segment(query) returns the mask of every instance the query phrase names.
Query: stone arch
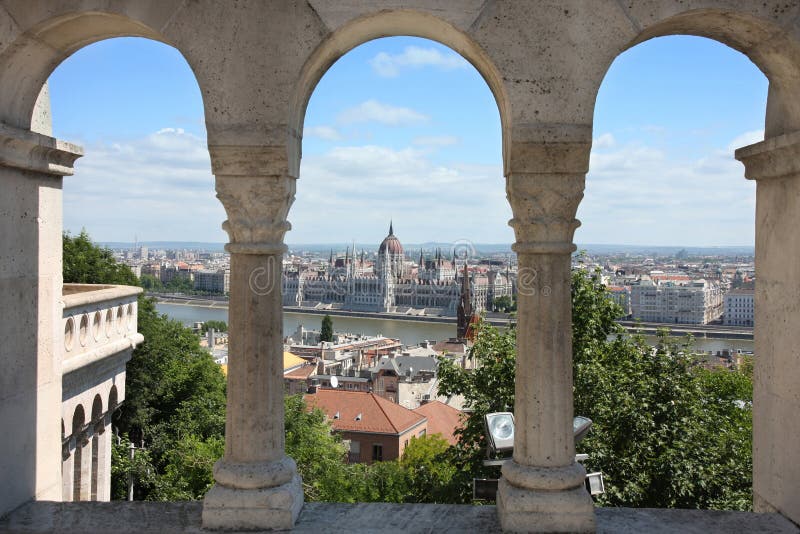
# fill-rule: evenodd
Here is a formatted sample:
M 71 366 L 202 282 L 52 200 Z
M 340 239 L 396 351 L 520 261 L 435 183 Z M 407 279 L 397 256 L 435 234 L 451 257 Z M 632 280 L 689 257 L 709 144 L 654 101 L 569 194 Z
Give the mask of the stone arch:
M 45 17 L 28 27 L 18 28 L 9 13 L 0 13 L 0 21 L 16 28 L 5 40 L 5 45 L 0 47 L 0 122 L 26 130 L 30 128 L 35 105 L 42 88 L 52 72 L 68 57 L 83 47 L 99 41 L 117 37 L 142 37 L 160 42 L 178 48 L 156 29 L 164 24 L 165 10 L 151 9 L 138 9 L 132 4 L 120 7 L 136 14 L 132 15 L 101 10 L 92 10 L 88 8 L 82 12 L 68 12 L 50 17 Z M 191 69 L 195 71 L 186 54 L 179 50 Z M 40 13 L 35 13 L 29 18 L 33 18 Z M 195 73 L 195 80 L 200 82 Z
M 612 61 L 623 52 L 645 41 L 658 37 L 674 35 L 688 35 L 709 38 L 735 49 L 748 57 L 766 75 L 770 85 L 767 107 L 765 138 L 800 130 L 800 44 L 800 40 L 777 22 L 783 16 L 790 17 L 779 12 L 783 7 L 775 7 L 775 12 L 771 13 L 775 20 L 770 20 L 761 14 L 725 9 L 691 9 L 664 18 L 647 25 L 616 54 L 612 57 Z M 607 75 L 611 62 L 603 69 L 603 78 Z M 595 89 L 599 91 L 600 83 Z
M 704 37 L 725 45 L 743 54 L 762 72 L 769 82 L 764 128 L 765 141 L 736 150 L 736 156 L 745 166 L 745 176 L 756 181 L 755 252 L 759 281 L 756 285 L 755 366 L 753 381 L 753 505 L 756 512 L 777 511 L 795 521 L 800 517 L 796 487 L 799 474 L 796 443 L 800 426 L 796 417 L 798 393 L 795 369 L 786 356 L 797 344 L 796 329 L 790 328 L 797 321 L 796 308 L 787 304 L 800 286 L 800 279 L 792 268 L 782 268 L 792 254 L 796 224 L 800 210 L 798 204 L 797 143 L 800 138 L 800 35 L 796 28 L 800 7 L 795 3 L 762 2 L 742 3 L 736 8 L 693 9 L 673 8 L 675 12 L 660 16 L 672 6 L 654 14 L 633 6 L 628 13 L 631 22 L 637 29 L 634 36 L 609 57 L 603 77 L 618 55 L 642 42 L 658 37 L 677 35 Z
M 118 403 L 118 393 L 116 385 L 112 385 L 109 392 L 108 399 L 108 410 L 109 415 L 115 411 L 117 407 Z
M 302 67 L 299 79 L 292 93 L 289 121 L 289 170 L 294 177 L 298 175 L 303 127 L 308 103 L 313 92 L 321 78 L 338 59 L 354 48 L 369 41 L 384 37 L 403 36 L 419 37 L 435 41 L 457 52 L 479 72 L 493 94 L 499 112 L 502 130 L 504 167 L 507 167 L 508 150 L 511 113 L 510 104 L 501 73 L 484 49 L 471 37 L 450 23 L 427 13 L 413 10 L 378 11 L 358 18 L 333 31 L 313 52 Z

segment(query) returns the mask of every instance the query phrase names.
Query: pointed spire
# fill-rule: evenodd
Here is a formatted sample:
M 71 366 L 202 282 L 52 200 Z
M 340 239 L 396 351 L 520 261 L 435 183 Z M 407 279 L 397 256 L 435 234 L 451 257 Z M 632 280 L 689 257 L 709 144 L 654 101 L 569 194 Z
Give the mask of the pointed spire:
M 393 232 L 393 222 L 390 218 L 389 236 L 394 235 Z

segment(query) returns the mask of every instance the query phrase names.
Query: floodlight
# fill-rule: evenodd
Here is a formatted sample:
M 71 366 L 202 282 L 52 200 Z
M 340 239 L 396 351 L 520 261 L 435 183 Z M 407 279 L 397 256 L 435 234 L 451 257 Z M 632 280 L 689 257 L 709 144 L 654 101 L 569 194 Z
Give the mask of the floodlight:
M 605 493 L 604 486 L 603 476 L 602 472 L 595 472 L 586 475 L 585 482 L 586 487 L 588 492 L 592 495 L 597 495 Z
M 585 417 L 580 416 L 576 416 L 573 420 L 574 441 L 576 444 L 582 440 L 586 435 L 590 429 L 592 425 L 592 421 Z
M 485 423 L 487 436 L 490 448 L 495 452 L 513 451 L 514 443 L 514 418 L 513 413 L 507 412 L 498 412 L 496 413 L 490 413 L 485 416 Z
M 513 450 L 514 426 L 514 418 L 513 413 L 507 412 L 488 413 L 485 417 L 485 426 L 490 448 L 495 452 L 501 452 Z M 574 441 L 578 444 L 586 435 L 592 426 L 592 421 L 588 418 L 580 416 L 575 416 L 573 422 Z

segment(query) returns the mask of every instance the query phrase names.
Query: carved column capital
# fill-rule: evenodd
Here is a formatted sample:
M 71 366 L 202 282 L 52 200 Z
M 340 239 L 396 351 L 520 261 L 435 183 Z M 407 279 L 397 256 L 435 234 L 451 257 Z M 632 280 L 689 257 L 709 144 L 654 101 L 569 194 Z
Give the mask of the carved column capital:
M 512 248 L 518 253 L 570 253 L 576 249 L 572 242 L 575 229 L 581 225 L 575 217 L 579 203 L 582 199 L 591 144 L 587 143 L 538 143 L 512 143 L 511 171 L 507 178 L 507 195 L 515 217 L 508 223 L 514 228 L 517 241 Z
M 209 148 L 216 183 L 217 196 L 222 203 L 228 216 L 222 227 L 228 233 L 230 242 L 225 249 L 232 253 L 261 254 L 281 254 L 285 249 L 283 242 L 284 235 L 292 227 L 287 220 L 288 212 L 295 198 L 296 177 L 290 175 L 286 147 L 266 146 L 213 146 Z
M 80 146 L 27 130 L 24 130 L 0 123 L 0 166 L 12 167 L 57 176 L 73 175 L 73 163 L 83 155 L 83 150 Z
M 735 155 L 736 159 L 743 163 L 745 167 L 745 177 L 752 180 L 758 180 L 776 178 L 783 178 L 800 175 L 800 131 L 771 138 L 736 150 Z

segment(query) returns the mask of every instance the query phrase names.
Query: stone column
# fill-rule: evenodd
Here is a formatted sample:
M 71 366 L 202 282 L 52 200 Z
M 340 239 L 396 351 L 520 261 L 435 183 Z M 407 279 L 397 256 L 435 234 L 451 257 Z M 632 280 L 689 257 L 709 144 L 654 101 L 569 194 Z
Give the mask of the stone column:
M 110 501 L 111 497 L 111 476 L 112 442 L 113 434 L 111 424 L 111 417 L 112 413 L 110 410 L 103 419 L 103 423 L 104 427 L 100 437 L 101 449 L 103 453 L 100 459 L 99 488 L 98 489 L 98 500 L 103 501 Z
M 97 470 L 93 475 L 93 480 L 96 485 L 93 492 L 92 500 L 101 501 L 110 500 L 104 497 L 107 487 L 110 483 L 110 471 L 106 471 L 106 457 L 110 456 L 110 437 L 106 431 L 105 418 L 101 416 L 99 420 L 93 423 L 93 438 L 92 442 L 93 452 L 97 459 L 93 468 Z
M 210 147 L 218 197 L 226 209 L 228 220 L 222 225 L 231 238 L 226 248 L 231 254 L 227 407 L 225 455 L 214 467 L 215 485 L 204 499 L 203 524 L 205 528 L 235 530 L 290 529 L 293 525 L 303 505 L 303 492 L 294 461 L 285 456 L 281 278 L 284 233 L 291 227 L 286 219 L 295 191 L 295 177 L 288 172 L 286 147 L 227 147 Z
M 71 436 L 62 441 L 62 491 L 61 500 L 67 502 L 72 500 L 73 481 L 74 459 L 72 452 L 74 441 Z
M 72 164 L 82 153 L 80 148 L 45 135 L 0 124 L 0 313 L 6 319 L 0 322 L 0 424 L 13 432 L 0 441 L 0 480 L 4 481 L 0 495 L 0 516 L 31 499 L 59 500 L 62 494 L 60 421 L 61 389 L 61 365 L 64 349 L 64 334 L 61 320 L 62 264 L 62 176 L 72 174 Z
M 737 150 L 735 157 L 745 165 L 745 176 L 756 181 L 756 257 L 757 279 L 755 289 L 755 358 L 753 404 L 753 479 L 754 509 L 759 512 L 777 511 L 800 524 L 800 437 L 800 357 L 800 270 L 797 265 L 800 251 L 800 131 L 771 138 Z
M 80 464 L 76 467 L 80 469 L 80 484 L 77 492 L 73 500 L 88 501 L 92 500 L 91 491 L 92 469 L 92 429 L 90 425 L 76 437 L 76 447 L 81 447 Z
M 509 224 L 515 229 L 516 242 L 512 247 L 518 255 L 518 320 L 515 398 L 515 431 L 513 460 L 503 465 L 497 500 L 498 514 L 503 530 L 521 532 L 591 532 L 595 529 L 593 503 L 584 486 L 585 470 L 574 459 L 572 371 L 570 257 L 575 248 L 572 242 L 574 231 L 580 224 L 574 217 L 582 197 L 590 147 L 589 143 L 512 143 L 510 171 L 507 177 L 507 194 L 514 216 Z

